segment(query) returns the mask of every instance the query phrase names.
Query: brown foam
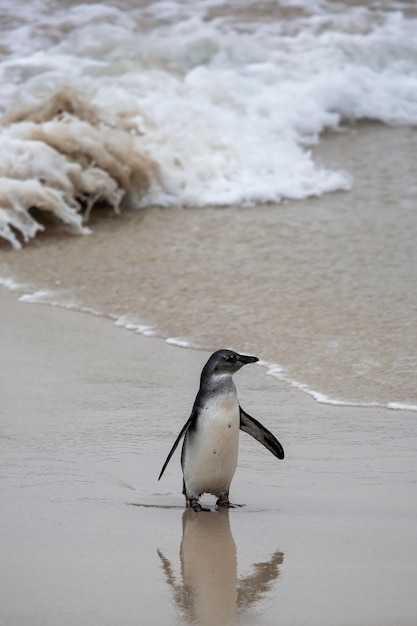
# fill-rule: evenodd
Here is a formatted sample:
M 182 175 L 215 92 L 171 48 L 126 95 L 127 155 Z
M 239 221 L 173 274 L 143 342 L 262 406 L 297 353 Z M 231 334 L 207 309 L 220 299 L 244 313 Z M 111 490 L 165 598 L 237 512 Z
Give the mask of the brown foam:
M 2 119 L 6 144 L 10 149 L 9 157 L 0 164 L 0 176 L 2 180 L 2 192 L 0 196 L 0 236 L 8 240 L 15 249 L 21 247 L 22 240 L 27 241 L 44 227 L 33 214 L 33 209 L 54 214 L 58 219 L 70 225 L 79 234 L 87 231 L 81 226 L 88 221 L 92 208 L 104 203 L 118 213 L 122 206 L 137 203 L 149 189 L 152 178 L 158 175 L 158 164 L 138 150 L 139 132 L 133 133 L 131 127 L 122 117 L 106 121 L 106 113 L 90 103 L 79 98 L 68 90 L 61 90 L 46 101 L 33 107 L 6 112 Z

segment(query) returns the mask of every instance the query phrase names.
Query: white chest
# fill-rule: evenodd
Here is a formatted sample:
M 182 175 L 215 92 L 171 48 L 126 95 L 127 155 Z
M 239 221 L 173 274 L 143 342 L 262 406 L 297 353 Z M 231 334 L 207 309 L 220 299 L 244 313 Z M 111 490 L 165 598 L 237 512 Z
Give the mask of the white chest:
M 212 493 L 216 496 L 229 487 L 237 466 L 240 416 L 238 400 L 235 393 L 228 393 L 209 400 L 201 409 L 196 430 L 187 440 L 184 452 L 184 477 L 187 487 L 195 493 Z

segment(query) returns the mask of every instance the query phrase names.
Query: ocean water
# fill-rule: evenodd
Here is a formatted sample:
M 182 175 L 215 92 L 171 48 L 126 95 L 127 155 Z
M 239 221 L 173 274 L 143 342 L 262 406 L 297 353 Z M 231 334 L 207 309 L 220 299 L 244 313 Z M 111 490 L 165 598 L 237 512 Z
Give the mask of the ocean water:
M 182 345 L 213 349 L 229 346 L 256 354 L 271 373 L 313 395 L 319 401 L 417 410 L 416 170 L 417 76 L 417 8 L 413 2 L 294 2 L 130 2 L 80 3 L 43 1 L 1 3 L 0 252 L 2 283 L 22 291 L 25 300 L 56 304 L 112 317 L 118 325 Z

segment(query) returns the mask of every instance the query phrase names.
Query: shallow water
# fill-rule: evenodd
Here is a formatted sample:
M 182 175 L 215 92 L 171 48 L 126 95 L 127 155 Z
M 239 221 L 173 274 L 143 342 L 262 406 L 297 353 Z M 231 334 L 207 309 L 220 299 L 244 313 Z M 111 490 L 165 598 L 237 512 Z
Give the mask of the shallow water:
M 109 215 L 93 222 L 94 235 L 86 237 L 47 235 L 17 254 L 2 252 L 2 275 L 44 291 L 37 299 L 90 309 L 118 319 L 120 324 L 207 349 L 229 346 L 258 355 L 262 360 L 282 367 L 274 370 L 277 375 L 317 393 L 317 399 L 357 403 L 416 405 L 416 326 L 417 294 L 415 286 L 416 251 L 415 186 L 413 179 L 413 156 L 416 146 L 415 130 L 363 125 L 324 139 L 317 151 L 320 159 L 344 163 L 355 175 L 355 187 L 351 192 L 328 195 L 302 202 L 251 208 L 233 207 L 217 209 L 167 211 L 158 208 L 124 214 L 119 218 Z

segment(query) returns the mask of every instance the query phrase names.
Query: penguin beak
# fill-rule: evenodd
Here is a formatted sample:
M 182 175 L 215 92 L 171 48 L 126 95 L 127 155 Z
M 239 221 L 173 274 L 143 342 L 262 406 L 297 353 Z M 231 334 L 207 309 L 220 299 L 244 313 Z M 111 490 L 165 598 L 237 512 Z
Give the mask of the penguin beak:
M 260 360 L 256 357 L 255 356 L 239 355 L 239 361 L 243 364 L 255 363 L 256 362 Z

